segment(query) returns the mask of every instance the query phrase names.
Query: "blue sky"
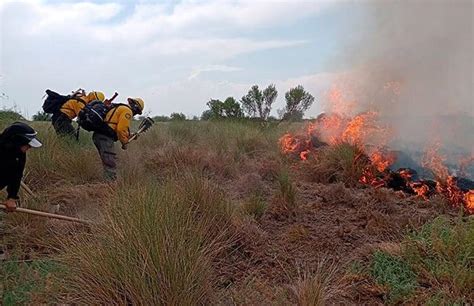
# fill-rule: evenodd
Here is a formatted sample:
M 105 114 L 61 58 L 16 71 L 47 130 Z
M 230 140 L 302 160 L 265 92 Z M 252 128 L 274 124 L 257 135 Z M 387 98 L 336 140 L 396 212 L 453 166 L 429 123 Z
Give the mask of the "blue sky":
M 82 86 L 87 90 L 102 90 L 110 97 L 116 89 L 123 102 L 128 95 L 144 97 L 148 111 L 153 115 L 180 112 L 190 115 L 199 115 L 206 108 L 205 103 L 211 99 L 224 99 L 228 96 L 242 97 L 253 83 L 264 87 L 273 82 L 280 93 L 273 114 L 284 105 L 284 92 L 300 83 L 315 96 L 317 102 L 308 112 L 307 116 L 316 116 L 321 110 L 320 101 L 336 75 L 348 69 L 344 63 L 338 61 L 339 55 L 344 53 L 347 46 L 366 30 L 366 7 L 360 3 L 336 1 L 254 1 L 244 0 L 222 1 L 211 0 L 207 1 L 61 1 L 53 0 L 8 1 L 0 3 L 1 25 L 0 87 L 9 96 L 0 100 L 4 107 L 16 106 L 30 117 L 41 108 L 41 97 L 47 87 L 65 93 Z

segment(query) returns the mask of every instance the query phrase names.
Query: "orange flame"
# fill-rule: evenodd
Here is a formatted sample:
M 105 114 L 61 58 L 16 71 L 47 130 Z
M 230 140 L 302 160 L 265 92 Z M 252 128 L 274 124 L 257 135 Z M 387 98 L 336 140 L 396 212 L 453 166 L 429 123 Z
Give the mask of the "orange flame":
M 369 130 L 377 127 L 371 126 L 371 124 L 375 119 L 378 113 L 372 112 L 367 112 L 356 116 L 350 120 L 345 129 L 342 135 L 342 140 L 352 144 L 364 144 L 367 136 L 371 131 Z
M 287 155 L 298 155 L 302 160 L 306 160 L 309 154 L 311 145 L 311 140 L 306 138 L 305 136 L 293 136 L 289 133 L 282 136 L 279 140 L 280 148 L 283 153 Z
M 441 143 L 437 142 L 428 148 L 423 158 L 422 162 L 422 166 L 431 169 L 437 180 L 444 181 L 448 180 L 449 173 L 448 168 L 444 164 L 446 158 L 438 153 L 440 148 L 440 144 Z
M 421 182 L 412 182 L 411 184 L 410 182 L 410 186 L 417 195 L 419 197 L 420 197 L 425 200 L 428 200 L 429 187 L 425 184 Z
M 376 187 L 386 186 L 391 174 L 385 171 L 395 162 L 396 156 L 384 150 L 392 134 L 392 130 L 379 124 L 378 113 L 373 111 L 361 113 L 353 117 L 349 117 L 350 111 L 354 111 L 355 101 L 348 100 L 336 86 L 329 91 L 329 99 L 333 113 L 322 114 L 313 122 L 308 125 L 302 134 L 293 135 L 289 133 L 282 136 L 279 141 L 283 153 L 297 157 L 302 160 L 307 160 L 312 152 L 314 146 L 318 146 L 319 142 L 334 145 L 345 142 L 359 147 L 365 156 L 369 157 L 370 163 L 364 171 L 358 182 Z M 474 189 L 464 193 L 458 186 L 456 177 L 450 175 L 448 168 L 445 164 L 446 158 L 439 153 L 440 143 L 438 142 L 427 149 L 422 161 L 422 166 L 431 169 L 436 178 L 436 192 L 445 196 L 454 207 L 464 206 L 470 213 L 474 213 Z M 428 181 L 411 182 L 411 174 L 408 170 L 398 173 L 404 178 L 406 186 L 411 187 L 418 197 L 427 200 L 431 193 L 435 191 Z M 385 84 L 384 89 L 396 95 L 400 94 L 402 86 L 401 82 L 389 82 Z M 470 163 L 474 160 L 474 155 L 460 162 L 460 173 Z
M 357 103 L 356 101 L 347 99 L 344 95 L 340 87 L 335 85 L 329 91 L 327 95 L 329 105 L 328 105 L 331 112 L 336 113 L 347 115 L 355 109 Z
M 295 152 L 298 146 L 298 145 L 295 138 L 293 138 L 291 134 L 287 133 L 288 134 L 284 134 L 279 140 L 280 144 L 280 147 L 284 154 L 285 153 L 291 153 Z
M 363 184 L 369 185 L 373 187 L 378 188 L 382 187 L 386 185 L 385 181 L 381 178 L 376 177 L 372 171 L 370 170 L 372 169 L 366 168 L 368 169 L 364 169 L 362 176 L 359 178 L 359 182 Z
M 463 192 L 457 185 L 456 178 L 452 176 L 448 176 L 448 177 L 445 183 L 438 181 L 437 184 L 437 191 L 445 195 L 446 197 L 454 207 L 458 207 L 462 205 L 464 205 L 464 200 L 465 196 Z
M 469 213 L 470 213 L 474 214 L 474 190 L 468 190 L 470 191 L 466 192 L 464 200 L 465 202 L 465 206 Z
M 397 157 L 393 154 L 389 154 L 389 153 L 385 154 L 380 151 L 376 151 L 371 154 L 370 159 L 372 163 L 380 173 L 384 171 L 391 165 L 395 162 L 396 158 Z

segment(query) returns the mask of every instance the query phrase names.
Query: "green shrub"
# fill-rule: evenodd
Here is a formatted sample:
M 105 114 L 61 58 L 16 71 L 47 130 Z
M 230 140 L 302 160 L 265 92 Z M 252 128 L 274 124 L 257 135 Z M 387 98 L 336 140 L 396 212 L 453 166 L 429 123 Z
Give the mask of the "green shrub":
M 0 121 L 5 121 L 3 122 L 10 123 L 16 121 L 22 120 L 26 120 L 25 119 L 21 114 L 14 110 L 10 109 L 2 109 L 4 110 L 0 110 Z
M 465 303 L 474 300 L 474 221 L 472 218 L 464 219 L 460 218 L 455 221 L 450 221 L 445 217 L 439 217 L 423 226 L 419 231 L 415 232 L 405 239 L 404 244 L 405 249 L 404 257 L 418 275 L 421 280 L 432 288 L 436 294 L 432 298 L 433 300 L 440 299 L 445 303 Z
M 52 115 L 44 112 L 43 111 L 39 111 L 34 115 L 32 116 L 32 120 L 35 121 L 51 121 Z
M 52 273 L 59 271 L 60 267 L 57 262 L 49 260 L 17 261 L 11 259 L 8 261 L 0 261 L 0 274 L 2 277 L 2 283 L 0 288 L 2 289 L 1 302 L 2 305 L 21 305 L 31 304 L 31 296 L 44 290 Z
M 417 285 L 416 275 L 412 270 L 409 264 L 402 259 L 379 251 L 376 251 L 374 255 L 371 268 L 371 274 L 377 283 L 381 285 L 387 286 L 388 290 L 387 301 L 390 303 L 395 303 L 403 301 L 412 295 Z

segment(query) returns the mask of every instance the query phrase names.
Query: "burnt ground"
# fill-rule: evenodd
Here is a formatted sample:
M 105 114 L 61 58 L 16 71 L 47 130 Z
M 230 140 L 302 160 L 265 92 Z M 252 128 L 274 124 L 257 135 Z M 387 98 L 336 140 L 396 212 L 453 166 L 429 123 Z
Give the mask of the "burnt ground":
M 252 304 L 258 301 L 274 304 L 285 301 L 292 290 L 292 286 L 305 271 L 315 272 L 321 260 L 331 267 L 336 267 L 336 272 L 329 285 L 335 291 L 330 302 L 348 304 L 383 304 L 383 290 L 363 279 L 349 276 L 347 272 L 354 261 L 368 261 L 370 255 L 376 250 L 399 249 L 403 235 L 409 231 L 418 228 L 442 213 L 446 214 L 454 213 L 441 198 L 433 199 L 428 202 L 387 189 L 361 188 L 346 188 L 341 183 L 327 185 L 300 181 L 295 183 L 297 187 L 297 206 L 292 209 L 283 209 L 279 197 L 270 198 L 270 205 L 260 220 L 248 219 L 238 226 L 238 238 L 228 259 L 227 266 L 232 268 L 223 272 L 221 276 L 221 285 L 232 290 L 231 299 L 226 302 Z

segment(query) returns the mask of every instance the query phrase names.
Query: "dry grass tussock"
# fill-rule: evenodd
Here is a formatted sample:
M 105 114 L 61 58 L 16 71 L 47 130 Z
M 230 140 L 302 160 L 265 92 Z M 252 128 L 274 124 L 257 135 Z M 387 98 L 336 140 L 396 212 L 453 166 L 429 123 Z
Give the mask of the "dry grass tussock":
M 356 186 L 358 183 L 364 169 L 368 166 L 369 162 L 359 147 L 345 143 L 341 143 L 334 146 L 323 147 L 314 153 L 310 155 L 308 161 L 302 164 L 303 173 L 312 181 L 322 183 L 330 183 L 341 182 L 348 186 Z
M 64 279 L 64 290 L 68 293 L 67 298 L 79 303 L 106 304 L 115 303 L 119 304 L 130 303 L 135 304 L 180 305 L 203 304 L 213 301 L 215 289 L 213 259 L 228 246 L 231 233 L 228 232 L 232 211 L 222 194 L 212 183 L 198 175 L 186 174 L 162 184 L 144 180 L 133 186 L 119 186 L 117 195 L 110 199 L 104 223 L 93 229 L 91 233 L 81 235 L 69 241 L 64 247 L 66 252 L 61 260 L 73 270 Z
M 327 260 L 327 259 L 323 259 L 318 262 L 316 268 L 312 271 L 307 269 L 299 273 L 299 275 L 294 284 L 290 288 L 292 294 L 297 304 L 301 306 L 319 306 L 326 305 L 335 297 L 341 294 L 343 287 L 341 286 L 342 282 L 337 282 L 338 272 L 339 269 L 336 263 Z

